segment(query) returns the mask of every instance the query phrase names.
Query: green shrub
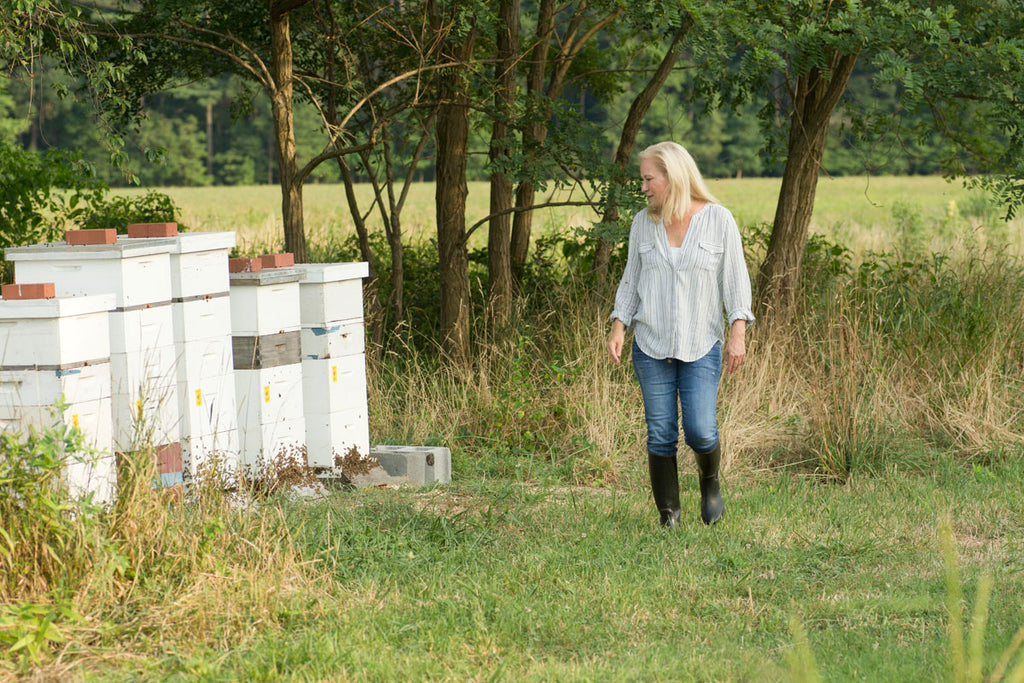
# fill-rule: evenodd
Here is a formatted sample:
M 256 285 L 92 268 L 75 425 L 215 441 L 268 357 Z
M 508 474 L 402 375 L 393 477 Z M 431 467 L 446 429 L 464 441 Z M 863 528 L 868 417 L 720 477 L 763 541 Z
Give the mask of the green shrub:
M 82 214 L 80 226 L 85 229 L 115 229 L 120 234 L 127 234 L 127 226 L 132 223 L 169 222 L 176 222 L 176 216 L 181 212 L 169 196 L 154 190 L 150 190 L 140 196 L 126 196 L 120 195 L 103 197 L 94 202 L 90 208 Z M 179 231 L 187 228 L 179 223 Z
M 55 413 L 55 426 L 39 431 L 32 429 L 27 436 L 11 431 L 0 432 L 0 532 L 0 601 L 4 602 L 20 596 L 35 596 L 73 591 L 90 566 L 89 537 L 96 526 L 100 511 L 87 496 L 80 500 L 73 498 L 63 477 L 64 468 L 68 458 L 86 452 L 82 432 L 59 421 L 59 413 Z

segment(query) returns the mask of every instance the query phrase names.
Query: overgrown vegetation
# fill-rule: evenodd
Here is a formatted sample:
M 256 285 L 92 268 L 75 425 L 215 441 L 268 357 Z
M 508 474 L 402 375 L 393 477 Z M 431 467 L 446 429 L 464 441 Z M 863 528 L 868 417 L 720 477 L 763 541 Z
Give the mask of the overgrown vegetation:
M 475 259 L 473 363 L 461 369 L 444 364 L 434 340 L 436 249 L 426 240 L 413 240 L 406 251 L 407 319 L 368 321 L 385 332 L 367 339 L 372 441 L 452 447 L 455 483 L 442 489 L 337 491 L 309 503 L 270 493 L 256 504 L 210 486 L 184 502 L 154 492 L 151 456 L 123 460 L 117 506 L 87 514 L 11 513 L 19 505 L 77 505 L 59 493 L 56 455 L 1 481 L 3 535 L 45 538 L 67 567 L 44 570 L 44 545 L 4 544 L 3 571 L 43 580 L 16 583 L 0 600 L 0 675 L 30 672 L 52 677 L 250 679 L 658 680 L 668 670 L 693 679 L 906 679 L 1019 675 L 1023 566 L 1024 406 L 1024 263 L 997 248 L 1000 225 L 932 226 L 922 217 L 924 234 L 948 232 L 946 252 L 934 255 L 923 243 L 856 253 L 831 236 L 809 241 L 796 324 L 767 340 L 753 327 L 745 369 L 724 381 L 720 416 L 727 452 L 725 524 L 709 530 L 697 518 L 696 480 L 684 454 L 684 526 L 675 536 L 658 532 L 642 468 L 644 437 L 640 396 L 628 364 L 613 368 L 603 350 L 611 290 L 594 292 L 587 281 L 586 251 L 571 232 L 554 230 L 541 240 L 510 320 L 497 328 L 485 313 L 485 266 Z M 356 248 L 345 238 L 314 239 L 313 254 L 321 260 L 353 260 Z M 744 229 L 751 267 L 759 261 L 768 231 L 751 225 Z M 963 595 L 977 595 L 970 628 L 956 631 Z M 252 254 L 278 249 L 277 244 L 245 243 Z M 948 513 L 948 541 L 935 532 Z

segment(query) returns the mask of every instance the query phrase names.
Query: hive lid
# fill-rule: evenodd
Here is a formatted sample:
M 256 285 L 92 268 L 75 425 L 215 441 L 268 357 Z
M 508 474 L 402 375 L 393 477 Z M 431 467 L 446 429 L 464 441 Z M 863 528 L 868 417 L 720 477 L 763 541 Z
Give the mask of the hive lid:
M 115 308 L 115 294 L 102 294 L 41 299 L 0 300 L 0 320 L 7 320 L 37 318 L 59 318 L 90 314 L 99 312 L 110 311 Z
M 179 254 L 230 249 L 236 245 L 236 234 L 232 231 L 224 231 L 220 232 L 194 232 L 180 233 L 174 238 L 176 242 L 169 252 L 172 254 Z
M 63 242 L 46 243 L 7 248 L 3 251 L 5 259 L 9 261 L 93 260 L 105 260 L 143 257 L 156 254 L 167 253 L 175 238 L 164 238 L 125 240 L 120 239 L 114 244 L 92 245 L 69 245 Z
M 326 283 L 345 280 L 360 279 L 368 276 L 368 264 L 364 262 L 346 262 L 342 263 L 298 264 L 294 267 L 303 272 L 302 284 Z
M 301 281 L 302 273 L 297 267 L 282 267 L 254 272 L 248 272 L 230 273 L 229 277 L 231 286 L 257 286 L 278 284 Z

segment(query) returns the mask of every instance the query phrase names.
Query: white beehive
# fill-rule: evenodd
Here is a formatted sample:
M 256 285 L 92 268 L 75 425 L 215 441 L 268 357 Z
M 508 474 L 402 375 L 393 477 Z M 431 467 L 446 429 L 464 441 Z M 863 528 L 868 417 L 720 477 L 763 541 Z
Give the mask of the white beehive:
M 301 340 L 302 358 L 307 359 L 326 359 L 359 354 L 363 354 L 365 350 L 365 330 L 362 318 L 329 324 L 325 323 L 321 325 L 303 325 L 301 329 Z
M 231 322 L 231 305 L 228 292 L 218 295 L 212 295 L 202 298 L 174 303 L 173 309 L 175 337 L 178 342 L 188 342 L 196 340 L 207 340 L 217 338 L 225 338 L 229 340 L 232 335 Z
M 230 250 L 235 244 L 234 232 L 198 233 L 178 234 L 170 253 L 172 292 L 178 360 L 178 388 L 183 466 L 188 480 L 195 480 L 214 458 L 218 459 L 217 469 L 230 480 L 237 471 L 239 462 L 236 403 L 231 348 L 231 316 L 228 259 Z
M 304 359 L 302 363 L 308 461 L 311 467 L 330 468 L 340 464 L 338 458 L 352 457 L 363 458 L 369 455 L 369 446 L 365 360 L 363 354 L 326 359 Z
M 235 382 L 241 464 L 256 476 L 282 458 L 302 458 L 305 450 L 305 423 L 303 410 L 302 371 L 300 352 L 299 284 L 300 272 L 294 268 L 282 267 L 253 272 L 232 273 L 230 294 L 233 347 L 232 352 Z
M 116 482 L 115 460 L 112 451 L 111 376 L 107 316 L 114 303 L 113 295 L 0 301 L 0 429 L 21 432 L 53 426 L 56 421 L 81 429 L 88 452 L 69 454 L 65 464 L 65 476 L 73 495 L 79 496 L 91 493 L 98 502 L 108 503 L 113 500 Z M 54 416 L 54 404 L 63 399 L 65 409 Z
M 362 279 L 368 275 L 368 264 L 364 262 L 349 263 L 317 264 L 303 264 L 296 266 L 304 272 L 301 289 L 303 325 L 321 325 L 339 321 L 363 319 Z
M 363 458 L 369 456 L 369 444 L 362 287 L 362 278 L 368 274 L 368 265 L 364 263 L 340 263 L 336 264 L 305 264 L 297 266 L 303 273 L 300 289 L 304 398 L 306 425 L 307 459 L 312 468 L 335 468 L 345 458 Z
M 127 453 L 140 445 L 140 439 L 157 439 L 146 444 L 165 450 L 174 448 L 180 439 L 171 299 L 170 249 L 176 244 L 174 239 L 147 239 L 143 240 L 122 240 L 112 244 L 78 244 L 52 243 L 6 249 L 5 257 L 15 263 L 15 279 L 20 283 L 54 282 L 57 297 L 74 297 L 113 293 L 115 307 L 108 317 L 109 324 L 114 450 Z
M 115 294 L 115 310 L 124 311 L 143 306 L 169 303 L 171 298 L 169 248 L 173 245 L 170 239 L 124 241 L 113 244 L 95 245 L 71 245 L 63 243 L 47 243 L 5 249 L 5 258 L 15 263 L 15 281 L 21 283 L 54 282 L 57 297 L 68 297 L 111 293 Z
M 231 273 L 231 313 L 232 335 L 237 336 L 259 336 L 300 330 L 299 285 L 300 272 L 294 268 L 278 268 L 252 273 Z
M 229 292 L 228 256 L 230 251 L 235 245 L 235 232 L 195 232 L 176 235 L 170 251 L 171 296 L 175 303 L 214 294 Z
M 271 462 L 278 457 L 299 452 L 304 447 L 305 427 L 302 396 L 302 367 L 300 362 L 266 368 L 243 370 L 235 369 L 235 377 L 242 464 L 251 470 Z

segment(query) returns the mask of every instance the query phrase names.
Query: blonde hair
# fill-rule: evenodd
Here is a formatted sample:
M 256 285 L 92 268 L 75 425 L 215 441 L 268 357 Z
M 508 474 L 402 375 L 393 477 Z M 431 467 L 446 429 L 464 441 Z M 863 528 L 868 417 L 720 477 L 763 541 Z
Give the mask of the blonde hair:
M 648 215 L 655 221 L 664 219 L 667 224 L 674 219 L 680 220 L 685 217 L 693 201 L 702 201 L 710 203 L 718 203 L 717 199 L 710 193 L 692 156 L 682 145 L 668 140 L 650 146 L 639 153 L 639 160 L 651 160 L 668 179 L 668 191 L 665 201 L 661 207 L 655 208 L 647 207 Z

